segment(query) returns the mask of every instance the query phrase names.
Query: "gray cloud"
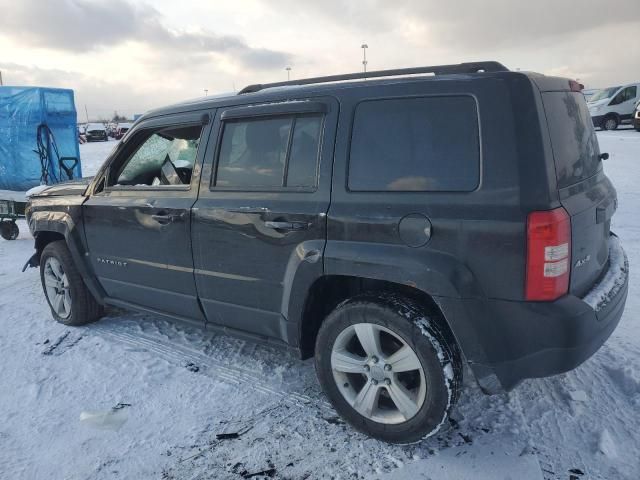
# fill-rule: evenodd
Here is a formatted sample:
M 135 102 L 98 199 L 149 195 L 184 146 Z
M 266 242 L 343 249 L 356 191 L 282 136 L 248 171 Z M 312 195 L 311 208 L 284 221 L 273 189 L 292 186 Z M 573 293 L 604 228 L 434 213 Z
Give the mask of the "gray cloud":
M 274 8 L 294 12 L 298 15 L 310 17 L 320 15 L 346 27 L 373 36 L 396 30 L 403 20 L 409 20 L 426 25 L 440 44 L 478 48 L 523 45 L 535 41 L 546 43 L 554 38 L 565 36 L 613 25 L 640 24 L 640 0 L 612 0 L 604 3 L 600 0 L 547 0 L 525 1 L 503 0 L 407 0 L 400 2 L 384 0 L 363 0 L 356 3 L 350 0 L 327 0 L 305 4 L 305 9 L 299 9 L 299 0 L 270 0 L 269 4 Z
M 117 45 L 129 41 L 145 43 L 160 51 L 178 52 L 182 56 L 200 55 L 204 54 L 223 55 L 247 68 L 256 69 L 265 69 L 281 67 L 290 62 L 291 57 L 288 53 L 249 46 L 240 36 L 218 35 L 210 31 L 189 32 L 172 30 L 163 25 L 163 16 L 154 8 L 144 4 L 133 5 L 123 0 L 112 0 L 101 2 L 82 0 L 50 0 L 43 2 L 36 0 L 0 0 L 0 34 L 9 35 L 29 45 L 75 52 L 85 52 Z
M 79 72 L 75 72 L 58 69 L 48 69 L 31 66 L 5 62 L 0 64 L 0 69 L 3 73 L 3 78 L 5 85 L 34 85 L 51 87 L 70 88 L 74 90 L 78 117 L 81 121 L 85 121 L 84 105 L 88 105 L 89 114 L 91 119 L 104 118 L 109 119 L 115 110 L 122 114 L 131 115 L 143 112 L 159 105 L 157 92 L 144 89 L 132 89 L 131 85 L 120 82 L 115 82 L 94 77 Z M 184 99 L 184 92 L 173 92 L 165 92 L 165 103 L 171 103 Z
M 568 1 L 558 0 L 519 1 L 507 0 L 491 0 L 460 2 L 424 1 L 414 0 L 402 4 L 400 11 L 405 15 L 414 15 L 422 21 L 431 23 L 434 32 L 442 42 L 450 45 L 479 48 L 528 45 L 535 48 L 537 41 L 539 46 L 548 44 L 566 37 L 604 27 L 635 23 L 640 25 L 640 2 L 636 0 L 617 0 L 603 3 L 599 0 Z

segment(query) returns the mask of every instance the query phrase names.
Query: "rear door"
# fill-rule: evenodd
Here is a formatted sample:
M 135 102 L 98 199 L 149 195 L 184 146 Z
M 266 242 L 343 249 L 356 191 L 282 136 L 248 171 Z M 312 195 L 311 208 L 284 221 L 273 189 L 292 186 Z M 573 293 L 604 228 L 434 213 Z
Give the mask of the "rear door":
M 287 314 L 292 288 L 306 289 L 323 273 L 322 256 L 326 239 L 326 214 L 330 201 L 333 148 L 338 109 L 338 102 L 330 98 L 314 98 L 254 106 L 232 107 L 218 110 L 213 128 L 218 134 L 207 153 L 198 200 L 193 209 L 192 220 L 193 248 L 197 289 L 208 322 L 262 335 L 286 340 L 289 327 Z
M 571 217 L 572 240 L 571 251 L 572 262 L 571 269 L 570 292 L 581 297 L 593 286 L 607 265 L 608 259 L 608 246 L 611 218 L 617 207 L 616 192 L 612 184 L 603 171 L 598 141 L 584 98 L 580 92 L 564 91 L 542 92 L 542 97 L 554 156 L 560 201 Z

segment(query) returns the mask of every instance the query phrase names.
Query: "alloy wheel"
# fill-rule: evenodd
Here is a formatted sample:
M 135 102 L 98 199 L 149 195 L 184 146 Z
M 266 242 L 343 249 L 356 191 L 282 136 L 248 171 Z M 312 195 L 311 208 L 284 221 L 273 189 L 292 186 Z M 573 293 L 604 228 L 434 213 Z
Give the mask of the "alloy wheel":
M 333 377 L 339 390 L 347 402 L 359 413 L 371 421 L 387 424 L 398 424 L 409 420 L 417 414 L 425 402 L 427 387 L 423 366 L 412 347 L 396 333 L 381 325 L 370 323 L 360 323 L 349 326 L 339 334 L 333 345 L 331 356 L 331 364 Z
M 71 303 L 70 288 L 67 276 L 60 261 L 54 257 L 50 257 L 45 260 L 44 275 L 43 274 L 47 298 L 52 308 L 59 317 L 65 319 L 69 317 L 71 313 Z

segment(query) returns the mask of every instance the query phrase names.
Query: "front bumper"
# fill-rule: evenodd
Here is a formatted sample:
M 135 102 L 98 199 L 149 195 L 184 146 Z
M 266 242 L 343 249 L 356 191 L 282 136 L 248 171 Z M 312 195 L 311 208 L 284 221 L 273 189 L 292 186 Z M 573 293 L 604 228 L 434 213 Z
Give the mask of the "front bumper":
M 602 126 L 602 122 L 604 117 L 603 115 L 598 115 L 594 116 L 591 116 L 591 117 L 593 124 L 594 127 L 599 128 Z
M 613 234 L 610 239 L 610 264 L 608 270 L 599 282 L 583 298 L 567 295 L 553 302 L 523 302 L 499 300 L 487 300 L 480 324 L 484 328 L 476 330 L 480 344 L 478 361 L 471 359 L 470 364 L 481 387 L 488 393 L 496 393 L 511 390 L 524 379 L 546 377 L 572 370 L 592 356 L 605 342 L 616 328 L 624 311 L 628 289 L 628 261 L 617 237 Z

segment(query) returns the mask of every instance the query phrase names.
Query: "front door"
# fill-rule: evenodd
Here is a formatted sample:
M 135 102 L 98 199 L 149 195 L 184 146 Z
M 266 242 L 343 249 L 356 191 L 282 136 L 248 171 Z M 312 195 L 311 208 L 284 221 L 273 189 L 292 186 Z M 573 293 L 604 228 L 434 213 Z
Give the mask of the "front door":
M 194 276 L 190 234 L 191 222 L 190 211 L 197 197 L 199 167 L 210 125 L 203 124 L 203 113 L 179 115 L 143 122 L 134 128 L 102 174 L 97 190 L 84 205 L 84 221 L 90 259 L 99 281 L 112 303 L 136 306 L 202 323 L 204 319 L 198 304 Z
M 326 240 L 326 213 L 329 207 L 333 148 L 338 109 L 335 99 L 322 98 L 226 109 L 218 112 L 213 129 L 219 133 L 216 145 L 211 145 L 204 163 L 199 198 L 193 209 L 193 243 L 196 281 L 200 298 L 208 321 L 236 329 L 288 341 L 297 327 L 289 320 L 288 310 L 292 296 L 305 298 L 298 291 L 304 292 L 323 272 L 322 257 Z
M 609 104 L 612 108 L 612 111 L 617 113 L 622 121 L 630 120 L 637 104 L 638 100 L 638 86 L 634 85 L 623 89 L 613 98 Z

